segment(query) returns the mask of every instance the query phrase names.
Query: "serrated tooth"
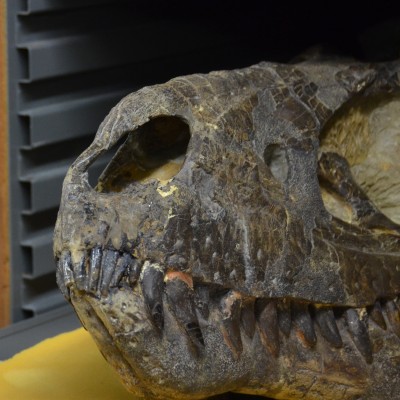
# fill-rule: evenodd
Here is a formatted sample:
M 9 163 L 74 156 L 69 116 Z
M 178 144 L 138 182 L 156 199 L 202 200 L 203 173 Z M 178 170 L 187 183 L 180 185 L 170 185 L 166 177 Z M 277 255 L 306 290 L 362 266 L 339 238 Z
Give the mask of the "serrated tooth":
M 287 337 L 290 335 L 292 322 L 291 313 L 291 309 L 290 300 L 288 299 L 283 299 L 277 302 L 278 322 L 279 327 L 282 332 Z
M 315 307 L 315 318 L 320 330 L 323 337 L 336 348 L 339 348 L 343 346 L 342 338 L 341 337 L 337 326 L 335 317 L 332 308 L 328 307 Z
M 193 284 L 189 275 L 179 272 L 180 273 L 167 274 L 165 278 L 165 290 L 169 308 L 172 312 L 178 322 L 184 329 L 194 344 L 204 346 L 204 341 L 195 310 Z
M 242 327 L 245 333 L 249 338 L 253 338 L 255 331 L 256 324 L 255 311 L 255 299 L 251 298 L 243 299 L 242 305 L 240 321 Z
M 296 328 L 296 333 L 297 335 L 303 343 L 310 347 L 314 346 L 317 342 L 317 338 L 314 330 L 313 323 L 312 319 L 309 312 L 307 304 L 303 303 L 292 302 L 292 317 L 293 323 Z
M 381 303 L 378 301 L 376 301 L 373 306 L 372 306 L 368 309 L 368 313 L 371 319 L 380 327 L 384 330 L 386 330 L 387 326 L 384 318 Z
M 163 301 L 162 299 L 164 284 L 164 273 L 159 264 L 153 263 L 146 261 L 141 272 L 140 281 L 143 297 L 152 321 L 157 329 L 162 330 L 164 325 Z
M 275 357 L 279 356 L 280 345 L 279 340 L 278 318 L 276 304 L 276 300 L 257 299 L 256 304 L 256 312 L 258 325 L 260 333 L 261 340 L 263 344 L 270 353 Z
M 359 309 L 349 308 L 344 313 L 350 335 L 352 338 L 355 345 L 359 351 L 365 359 L 367 363 L 371 364 L 373 359 L 372 352 L 372 348 L 368 332 L 368 328 L 367 324 L 368 316 L 366 309 Z
M 90 253 L 89 269 L 88 276 L 88 285 L 87 290 L 93 293 L 97 292 L 101 270 L 102 259 L 103 251 L 100 247 L 97 246 L 92 249 Z
M 400 312 L 399 308 L 394 300 L 390 300 L 386 302 L 384 307 L 386 312 L 387 317 L 389 321 L 393 331 L 399 338 L 400 336 Z
M 225 342 L 232 351 L 233 355 L 237 358 L 239 357 L 243 349 L 241 338 L 240 329 L 241 297 L 239 293 L 232 290 L 223 296 L 220 301 L 219 306 L 221 317 L 221 329 Z

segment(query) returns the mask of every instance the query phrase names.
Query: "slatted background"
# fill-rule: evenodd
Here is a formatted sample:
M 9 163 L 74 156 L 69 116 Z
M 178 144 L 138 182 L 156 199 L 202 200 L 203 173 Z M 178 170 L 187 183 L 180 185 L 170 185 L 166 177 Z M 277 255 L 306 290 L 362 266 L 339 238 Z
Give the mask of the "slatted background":
M 181 5 L 173 3 L 117 0 L 8 0 L 9 78 L 10 168 L 11 273 L 12 277 L 11 318 L 12 322 L 38 315 L 66 305 L 55 284 L 52 251 L 52 235 L 60 197 L 62 181 L 68 167 L 79 153 L 90 143 L 98 125 L 113 105 L 126 94 L 145 85 L 164 81 L 176 75 L 242 65 L 258 61 L 258 56 L 252 55 L 251 47 L 244 45 L 249 30 L 243 32 L 233 19 L 231 28 L 227 27 L 228 21 L 220 19 L 225 10 L 210 7 L 193 14 Z
M 367 7 L 353 11 L 324 3 L 316 10 L 315 5 L 307 9 L 303 1 L 297 5 L 282 2 L 252 1 L 216 1 L 76 0 L 0 0 L 7 3 L 8 38 L 9 140 L 9 169 L 11 305 L 11 321 L 15 322 L 33 316 L 39 316 L 66 305 L 55 284 L 54 267 L 52 256 L 52 234 L 59 202 L 62 181 L 68 167 L 76 157 L 91 141 L 98 125 L 113 105 L 124 95 L 145 85 L 162 82 L 176 75 L 220 69 L 246 66 L 264 59 L 286 61 L 311 45 L 332 40 L 346 51 L 354 46 L 357 33 L 380 17 L 387 18 L 388 9 L 378 4 L 372 12 Z

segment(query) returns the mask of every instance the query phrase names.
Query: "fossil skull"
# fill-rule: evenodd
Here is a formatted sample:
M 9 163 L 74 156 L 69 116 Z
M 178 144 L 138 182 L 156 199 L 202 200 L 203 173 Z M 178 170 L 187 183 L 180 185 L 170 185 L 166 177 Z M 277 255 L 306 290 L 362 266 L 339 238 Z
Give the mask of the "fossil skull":
M 399 63 L 375 65 L 312 61 L 290 65 L 263 63 L 245 69 L 179 77 L 161 85 L 144 88 L 124 98 L 107 116 L 90 147 L 73 163 L 65 179 L 54 244 L 58 284 L 106 358 L 118 372 L 127 388 L 139 397 L 195 399 L 232 391 L 279 398 L 336 399 L 391 397 L 400 391 L 400 317 L 397 297 L 400 293 L 400 160 L 400 130 Z M 117 145 L 117 151 L 93 188 L 89 183 L 90 167 L 100 156 Z

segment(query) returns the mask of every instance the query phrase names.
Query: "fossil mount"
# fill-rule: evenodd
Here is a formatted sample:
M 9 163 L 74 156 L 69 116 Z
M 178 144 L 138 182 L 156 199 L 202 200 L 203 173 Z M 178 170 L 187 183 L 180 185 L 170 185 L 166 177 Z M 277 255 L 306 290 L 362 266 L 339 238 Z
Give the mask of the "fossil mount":
M 278 399 L 400 399 L 400 135 L 400 63 L 368 64 L 312 60 L 297 64 L 262 63 L 245 69 L 179 77 L 166 83 L 142 89 L 124 98 L 103 121 L 92 144 L 72 165 L 65 179 L 54 241 L 58 284 L 109 363 L 116 369 L 126 387 L 139 397 L 161 399 L 198 399 L 228 392 L 260 395 Z M 118 149 L 93 188 L 89 183 L 90 166 L 114 145 Z

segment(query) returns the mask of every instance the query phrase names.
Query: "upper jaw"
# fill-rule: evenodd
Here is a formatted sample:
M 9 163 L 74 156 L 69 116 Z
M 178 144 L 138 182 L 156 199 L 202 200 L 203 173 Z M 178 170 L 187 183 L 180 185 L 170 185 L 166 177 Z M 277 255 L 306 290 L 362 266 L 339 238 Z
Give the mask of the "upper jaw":
M 248 213 L 245 208 L 236 208 L 234 213 L 230 211 L 232 204 L 220 204 L 226 211 L 222 214 L 215 214 L 198 194 L 181 177 L 163 186 L 154 181 L 132 187 L 130 193 L 99 193 L 88 185 L 85 175 L 72 168 L 65 181 L 61 209 L 56 225 L 54 247 L 56 259 L 61 259 L 66 252 L 70 254 L 73 265 L 82 265 L 82 259 L 88 258 L 95 249 L 129 255 L 142 264 L 146 261 L 159 263 L 164 271 L 173 270 L 189 273 L 198 282 L 214 284 L 233 289 L 247 295 L 265 298 L 275 298 L 288 297 L 319 304 L 360 307 L 374 304 L 377 298 L 393 298 L 400 292 L 399 261 L 399 237 L 391 235 L 372 235 L 366 231 L 327 217 L 315 219 L 316 225 L 307 239 L 301 220 L 281 203 L 275 202 L 274 207 L 260 207 L 258 213 Z

